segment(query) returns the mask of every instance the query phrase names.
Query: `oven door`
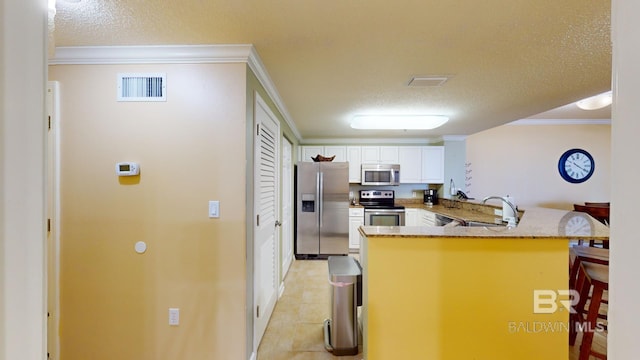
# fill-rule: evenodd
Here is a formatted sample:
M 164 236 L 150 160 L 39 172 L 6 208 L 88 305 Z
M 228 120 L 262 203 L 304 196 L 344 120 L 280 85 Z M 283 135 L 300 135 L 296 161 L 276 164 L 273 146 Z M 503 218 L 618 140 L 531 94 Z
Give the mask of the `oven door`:
M 405 226 L 405 209 L 369 209 L 365 208 L 365 226 Z

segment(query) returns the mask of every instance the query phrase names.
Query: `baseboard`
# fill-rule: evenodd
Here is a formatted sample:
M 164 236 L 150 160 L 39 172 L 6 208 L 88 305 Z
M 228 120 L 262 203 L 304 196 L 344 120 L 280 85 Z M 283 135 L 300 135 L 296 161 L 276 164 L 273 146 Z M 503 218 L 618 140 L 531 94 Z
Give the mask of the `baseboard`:
M 281 282 L 279 288 L 278 294 L 278 298 L 279 300 L 282 296 L 284 292 L 285 288 L 284 282 Z

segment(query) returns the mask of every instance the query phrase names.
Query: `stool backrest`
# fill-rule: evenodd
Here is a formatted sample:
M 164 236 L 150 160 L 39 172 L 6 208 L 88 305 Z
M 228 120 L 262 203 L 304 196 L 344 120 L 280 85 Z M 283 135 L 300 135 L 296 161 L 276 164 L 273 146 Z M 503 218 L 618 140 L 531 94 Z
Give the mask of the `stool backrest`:
M 594 218 L 606 225 L 610 224 L 609 223 L 609 219 L 610 207 L 602 206 L 590 206 L 584 205 L 574 204 L 574 211 L 584 212 L 590 215 Z

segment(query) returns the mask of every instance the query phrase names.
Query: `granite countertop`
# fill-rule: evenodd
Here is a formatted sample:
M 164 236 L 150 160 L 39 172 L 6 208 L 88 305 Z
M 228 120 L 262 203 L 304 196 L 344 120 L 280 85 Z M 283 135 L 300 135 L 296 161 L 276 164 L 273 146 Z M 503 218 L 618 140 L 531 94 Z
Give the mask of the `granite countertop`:
M 502 220 L 502 216 L 498 216 L 484 212 L 463 208 L 459 208 L 442 205 L 427 206 L 423 204 L 409 203 L 404 205 L 406 209 L 422 209 L 446 216 L 457 220 L 468 221 L 475 221 L 489 223 L 495 223 Z
M 391 236 L 410 237 L 468 237 L 485 238 L 489 237 L 502 238 L 552 238 L 598 240 L 609 240 L 609 228 L 585 213 L 563 210 L 543 208 L 532 208 L 525 211 L 519 211 L 520 220 L 516 228 L 509 228 L 505 226 L 472 227 L 460 226 L 403 226 L 396 227 L 378 226 L 362 226 L 360 230 L 361 234 L 367 237 L 387 237 Z M 471 202 L 457 205 L 443 201 L 438 205 L 429 206 L 415 202 L 399 203 L 408 208 L 423 209 L 465 221 L 473 221 L 491 223 L 502 217 L 493 215 L 493 206 L 486 206 Z

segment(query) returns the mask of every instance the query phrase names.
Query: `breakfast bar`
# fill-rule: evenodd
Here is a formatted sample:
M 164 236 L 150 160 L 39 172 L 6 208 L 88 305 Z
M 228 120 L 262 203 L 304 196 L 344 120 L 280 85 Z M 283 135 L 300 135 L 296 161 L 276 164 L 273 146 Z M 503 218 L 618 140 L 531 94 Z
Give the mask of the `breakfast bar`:
M 573 239 L 609 240 L 609 228 L 584 213 L 542 208 L 527 209 L 516 227 L 476 227 L 454 226 L 396 227 L 360 226 L 361 241 L 360 258 L 363 269 L 363 296 L 362 321 L 364 357 L 369 360 L 398 359 L 485 359 L 490 360 L 569 359 L 569 309 L 564 306 L 570 299 L 566 293 L 568 282 L 569 241 Z

